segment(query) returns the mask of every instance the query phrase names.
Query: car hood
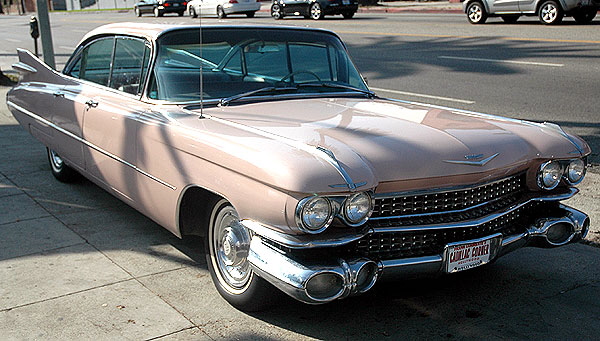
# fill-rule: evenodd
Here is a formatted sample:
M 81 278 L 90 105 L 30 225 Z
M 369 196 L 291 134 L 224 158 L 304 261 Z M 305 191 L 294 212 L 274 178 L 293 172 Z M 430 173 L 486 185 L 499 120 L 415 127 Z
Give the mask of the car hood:
M 350 183 L 367 188 L 385 182 L 446 177 L 450 175 L 479 174 L 492 174 L 496 170 L 511 171 L 524 166 L 533 159 L 580 156 L 587 146 L 580 139 L 570 137 L 557 127 L 517 120 L 427 106 L 384 100 L 329 98 L 265 102 L 212 108 L 205 111 L 212 119 L 252 134 L 308 152 L 318 150 L 325 153 L 312 153 L 330 168 L 339 165 L 350 179 Z M 339 172 L 337 181 L 328 178 L 330 188 L 341 188 L 343 174 Z M 311 163 L 294 165 L 301 171 L 311 167 Z

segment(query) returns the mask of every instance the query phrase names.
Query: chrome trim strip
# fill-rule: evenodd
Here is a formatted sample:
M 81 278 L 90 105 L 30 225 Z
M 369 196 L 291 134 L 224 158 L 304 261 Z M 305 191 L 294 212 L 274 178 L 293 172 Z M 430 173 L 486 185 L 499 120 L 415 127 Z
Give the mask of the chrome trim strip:
M 365 185 L 367 182 L 355 184 L 344 169 L 337 160 L 331 151 L 323 147 L 310 145 L 296 140 L 242 124 L 203 113 L 203 118 L 209 119 L 238 129 L 272 139 L 308 153 L 329 163 L 340 175 L 345 182 L 347 187 L 352 191 L 361 186 Z M 183 111 L 191 114 L 198 115 L 196 112 L 183 108 Z
M 10 101 L 7 101 L 7 105 L 38 121 L 43 123 L 74 139 L 103 154 L 133 169 L 143 175 L 173 190 L 178 188 L 144 171 L 136 166 L 101 148 L 74 134 L 37 115 L 18 105 Z
M 484 224 L 514 211 L 524 206 L 533 201 L 557 201 L 569 199 L 577 193 L 578 189 L 574 188 L 570 188 L 570 192 L 562 195 L 557 195 L 545 197 L 530 198 L 518 204 L 516 204 L 505 210 L 495 213 L 473 220 L 464 221 L 453 223 L 448 223 L 425 225 L 409 226 L 385 228 L 373 228 L 373 232 L 399 232 L 420 231 L 436 229 L 447 229 L 472 227 Z
M 485 159 L 479 161 L 459 160 L 443 160 L 443 162 L 454 164 L 461 164 L 477 166 L 483 166 L 493 159 L 500 154 L 496 153 L 491 156 Z
M 12 66 L 15 70 L 24 72 L 37 73 L 37 69 L 29 65 L 22 62 L 20 62 L 12 64 Z
M 403 192 L 395 192 L 387 193 L 375 194 L 374 199 L 384 199 L 400 197 L 422 195 L 434 194 L 438 194 L 463 190 L 468 190 L 475 189 L 489 185 L 492 185 L 504 181 L 516 178 L 524 174 L 524 171 L 515 175 L 499 179 L 484 183 L 474 185 L 472 184 L 460 186 L 443 187 L 431 189 L 419 190 Z

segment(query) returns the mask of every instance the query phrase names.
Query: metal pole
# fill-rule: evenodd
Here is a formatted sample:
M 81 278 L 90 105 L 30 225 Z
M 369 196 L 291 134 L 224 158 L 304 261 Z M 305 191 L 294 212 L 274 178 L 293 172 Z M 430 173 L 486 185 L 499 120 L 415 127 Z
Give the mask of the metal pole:
M 41 37 L 43 58 L 44 62 L 52 68 L 55 69 L 55 59 L 53 47 L 52 37 L 48 13 L 48 6 L 46 0 L 37 0 L 37 11 L 39 23 Z

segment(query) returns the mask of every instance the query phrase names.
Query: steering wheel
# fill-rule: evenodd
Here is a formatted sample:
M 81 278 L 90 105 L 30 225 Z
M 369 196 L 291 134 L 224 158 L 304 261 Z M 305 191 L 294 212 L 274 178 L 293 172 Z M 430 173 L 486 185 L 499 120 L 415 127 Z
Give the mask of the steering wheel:
M 295 71 L 288 74 L 282 78 L 281 78 L 279 82 L 283 82 L 289 78 L 299 74 L 307 74 L 317 79 L 317 81 L 321 82 L 321 80 L 318 76 L 318 75 L 313 72 L 305 70 L 297 70 L 299 71 Z

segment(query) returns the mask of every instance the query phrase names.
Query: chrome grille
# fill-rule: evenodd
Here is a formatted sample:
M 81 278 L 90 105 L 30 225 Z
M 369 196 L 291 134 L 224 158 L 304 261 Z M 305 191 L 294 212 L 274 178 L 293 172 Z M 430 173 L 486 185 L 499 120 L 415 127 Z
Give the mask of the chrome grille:
M 525 191 L 525 175 L 522 174 L 491 183 L 471 188 L 452 191 L 402 196 L 376 198 L 373 213 L 370 219 L 375 220 L 390 218 L 412 216 L 425 216 L 447 212 L 452 212 L 465 211 L 475 207 L 502 200 L 505 201 L 504 205 L 507 205 L 517 200 L 519 195 Z
M 480 238 L 496 233 L 501 233 L 505 236 L 522 232 L 528 224 L 532 223 L 536 216 L 534 212 L 539 204 L 538 202 L 533 202 L 520 208 L 486 223 L 475 226 L 453 228 L 425 229 L 417 231 L 385 232 L 378 232 L 370 234 L 351 244 L 349 252 L 378 260 L 428 256 L 440 254 L 443 250 L 446 244 L 459 241 L 463 241 Z

